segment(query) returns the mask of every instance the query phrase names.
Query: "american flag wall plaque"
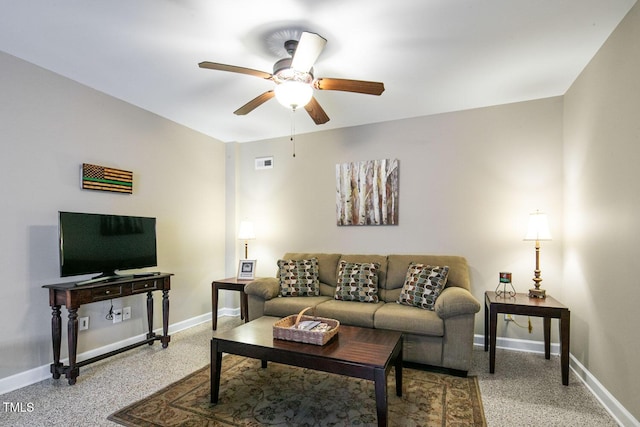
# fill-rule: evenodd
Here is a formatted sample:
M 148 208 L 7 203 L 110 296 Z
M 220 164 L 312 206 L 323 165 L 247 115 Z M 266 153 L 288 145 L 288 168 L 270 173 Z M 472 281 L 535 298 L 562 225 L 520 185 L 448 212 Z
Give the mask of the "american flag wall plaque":
M 105 191 L 132 194 L 133 186 L 133 172 L 105 167 L 91 164 L 83 163 L 81 170 L 81 189 Z

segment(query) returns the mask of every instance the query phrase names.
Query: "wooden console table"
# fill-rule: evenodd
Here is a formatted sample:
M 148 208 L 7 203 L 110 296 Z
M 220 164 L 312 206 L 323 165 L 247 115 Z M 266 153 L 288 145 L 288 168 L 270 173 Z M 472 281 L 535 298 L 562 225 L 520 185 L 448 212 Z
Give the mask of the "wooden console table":
M 46 285 L 42 287 L 49 290 L 49 303 L 52 308 L 52 328 L 53 362 L 50 369 L 54 379 L 59 379 L 63 373 L 71 386 L 75 383 L 78 376 L 80 367 L 146 344 L 152 345 L 155 340 L 161 341 L 163 349 L 167 347 L 170 341 L 168 333 L 169 307 L 170 274 L 163 274 L 131 276 L 83 285 L 78 285 L 74 282 Z M 147 318 L 149 331 L 145 340 L 80 362 L 76 362 L 77 350 L 78 326 L 78 308 L 83 304 L 113 299 L 143 293 L 147 293 Z M 153 331 L 153 291 L 162 291 L 163 295 L 162 309 L 163 313 L 163 335 L 157 336 Z M 67 331 L 68 341 L 69 365 L 63 365 L 60 361 L 61 337 L 62 328 L 61 315 L 61 305 L 66 306 L 68 313 Z
M 543 317 L 543 327 L 545 351 L 545 358 L 550 360 L 550 327 L 552 318 L 559 319 L 562 385 L 568 385 L 569 379 L 570 320 L 570 310 L 555 299 L 549 296 L 545 298 L 533 298 L 523 293 L 518 293 L 514 296 L 499 296 L 494 292 L 488 290 L 485 294 L 485 331 L 484 350 L 490 352 L 490 373 L 495 373 L 496 334 L 498 313 L 525 315 L 537 317 Z

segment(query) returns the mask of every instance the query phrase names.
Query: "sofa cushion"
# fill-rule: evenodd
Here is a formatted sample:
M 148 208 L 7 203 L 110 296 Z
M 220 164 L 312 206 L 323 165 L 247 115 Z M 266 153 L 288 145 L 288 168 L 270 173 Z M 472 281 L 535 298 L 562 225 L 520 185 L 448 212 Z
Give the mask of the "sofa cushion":
M 318 315 L 315 311 L 317 305 L 326 301 L 331 300 L 331 297 L 325 296 L 318 296 L 316 297 L 307 296 L 303 297 L 280 297 L 274 298 L 265 302 L 263 315 L 268 316 L 283 317 L 294 314 L 297 314 L 304 309 L 311 306 L 313 309 L 305 313 L 308 315 Z
M 292 296 L 319 296 L 319 290 L 318 267 L 318 261 L 316 257 L 311 259 L 295 260 L 288 259 L 286 260 L 282 259 L 277 262 L 279 268 L 280 290 L 280 294 L 285 297 Z
M 412 334 L 441 337 L 444 336 L 444 320 L 439 317 L 435 311 L 425 310 L 420 308 L 392 303 L 386 303 L 376 311 L 374 324 L 376 329 L 386 329 L 406 332 Z
M 377 310 L 385 304 L 381 302 L 364 304 L 359 302 L 351 301 L 345 301 L 332 299 L 318 304 L 315 308 L 315 315 L 321 317 L 329 318 L 338 320 L 341 324 L 361 327 L 374 328 L 374 316 Z
M 375 303 L 379 301 L 378 294 L 378 277 L 377 273 L 380 266 L 378 263 L 358 263 L 341 260 L 339 264 L 338 271 L 337 285 L 335 295 L 335 300 L 366 302 L 370 302 Z
M 411 263 L 407 271 L 404 285 L 397 301 L 400 304 L 413 306 L 430 310 L 434 310 L 435 301 L 442 291 L 446 283 L 449 270 L 449 266 L 432 266 L 415 263 Z

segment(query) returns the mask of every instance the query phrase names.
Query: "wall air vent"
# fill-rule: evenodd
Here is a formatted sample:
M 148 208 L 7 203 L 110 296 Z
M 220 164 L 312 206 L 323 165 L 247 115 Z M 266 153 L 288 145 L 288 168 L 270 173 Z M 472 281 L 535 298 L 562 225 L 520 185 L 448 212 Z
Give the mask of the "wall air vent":
M 273 167 L 273 156 L 268 156 L 270 157 L 263 157 L 255 158 L 255 170 L 272 169 Z

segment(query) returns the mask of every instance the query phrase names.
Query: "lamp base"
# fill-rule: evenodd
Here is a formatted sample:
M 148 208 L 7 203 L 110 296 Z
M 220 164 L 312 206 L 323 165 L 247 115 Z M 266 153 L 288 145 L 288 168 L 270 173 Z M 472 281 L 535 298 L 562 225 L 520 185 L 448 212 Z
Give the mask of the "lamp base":
M 537 288 L 533 288 L 529 290 L 529 297 L 537 298 L 541 298 L 542 299 L 546 298 L 546 291 L 543 289 Z

